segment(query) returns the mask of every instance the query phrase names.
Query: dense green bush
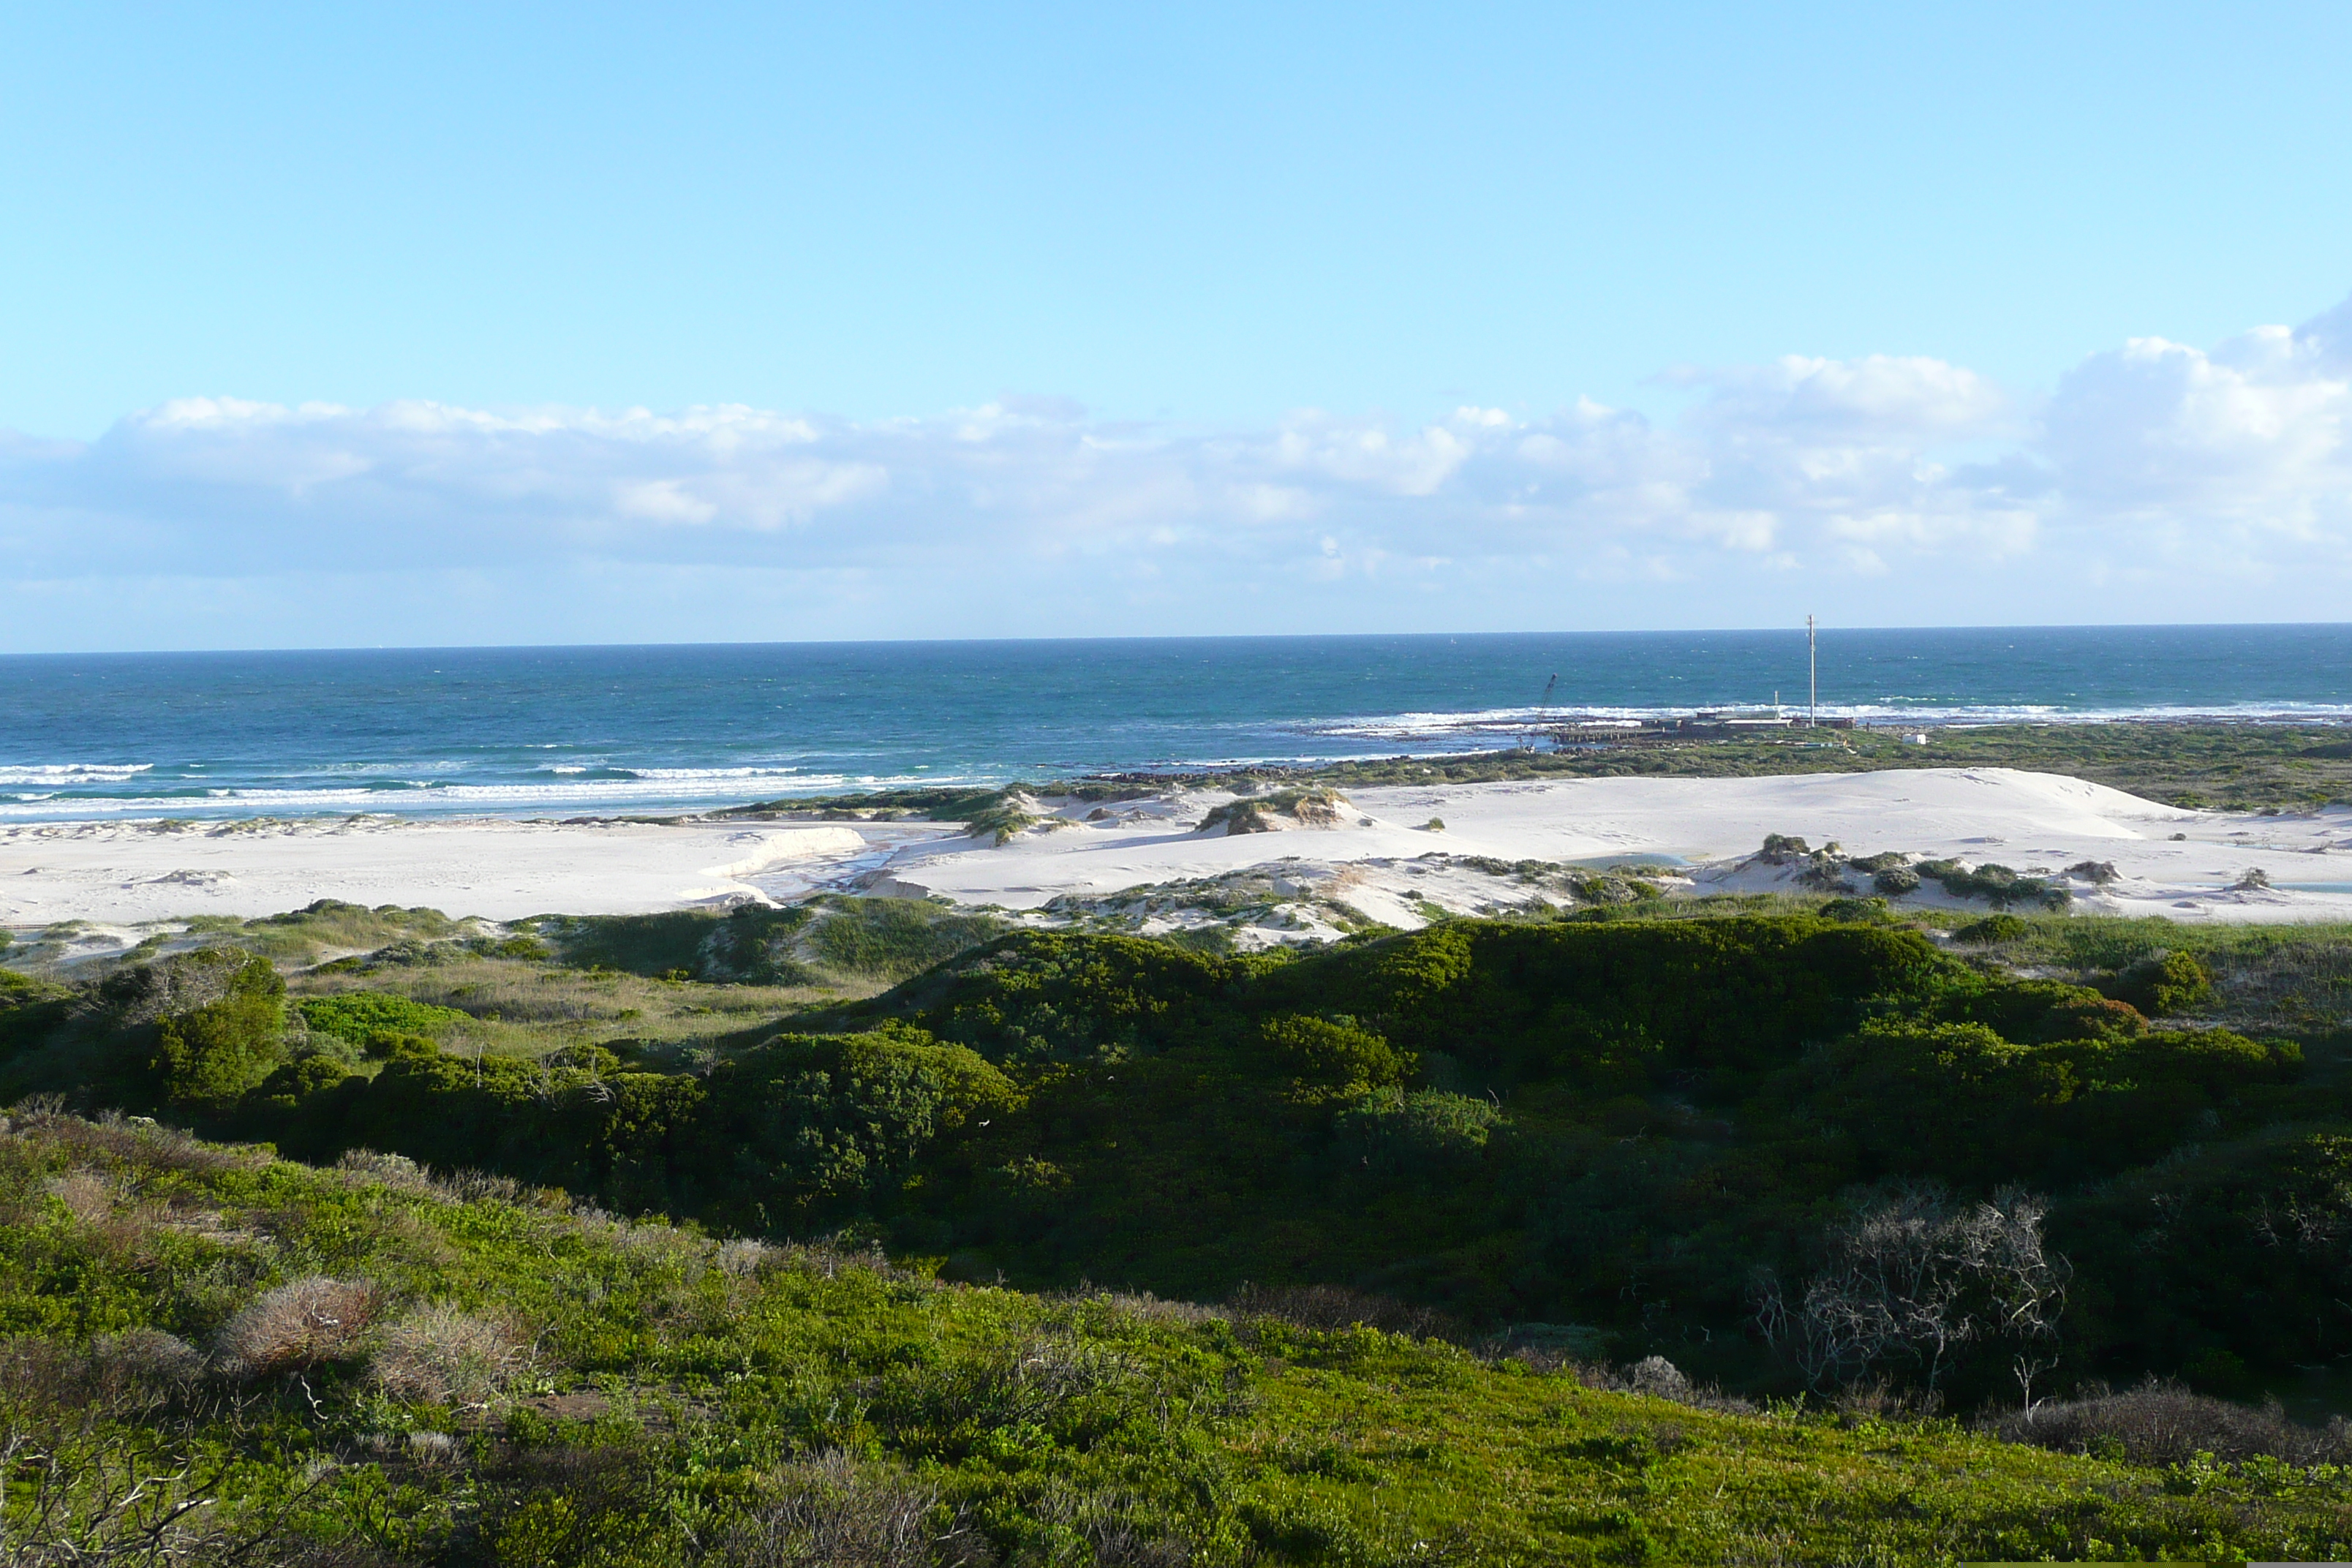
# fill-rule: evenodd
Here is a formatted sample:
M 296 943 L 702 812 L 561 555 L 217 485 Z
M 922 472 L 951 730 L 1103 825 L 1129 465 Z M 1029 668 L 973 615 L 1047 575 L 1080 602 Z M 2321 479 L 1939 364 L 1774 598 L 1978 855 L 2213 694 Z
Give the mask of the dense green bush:
M 1986 945 L 2013 940 L 2024 934 L 2028 929 L 2022 919 L 2004 912 L 1993 914 L 1962 926 L 1954 931 L 1953 936 L 1960 942 Z
M 1276 1070 L 1309 1092 L 1352 1096 L 1402 1082 L 1417 1069 L 1416 1058 L 1394 1050 L 1384 1039 L 1358 1026 L 1352 1018 L 1328 1019 L 1300 1015 L 1281 1015 L 1261 1023 L 1260 1038 Z
M 2151 1016 L 2190 1011 L 2210 1000 L 2213 994 L 2211 974 L 2193 954 L 2177 951 L 2156 953 L 2123 970 L 2107 988 L 2112 995 Z
M 1334 1119 L 1334 1147 L 1343 1167 L 1350 1162 L 1379 1174 L 1406 1174 L 1427 1180 L 1461 1176 L 1463 1168 L 1479 1158 L 1507 1118 L 1492 1100 L 1434 1089 L 1406 1091 L 1391 1087 L 1375 1090 L 1345 1108 Z
M 2301 1055 L 2290 1045 L 2265 1046 L 2226 1032 L 2121 1034 L 2022 1043 L 2005 1038 L 1982 1023 L 1885 1023 L 1871 1026 L 1818 1058 L 1801 1084 L 1805 1112 L 1855 1141 L 1867 1174 L 1938 1175 L 1988 1187 L 2007 1181 L 2063 1184 L 2120 1171 L 2158 1157 L 2178 1143 L 2207 1112 L 2248 1089 L 2282 1081 L 2299 1068 Z
M 285 984 L 268 960 L 233 952 L 191 954 L 190 960 L 217 972 L 219 994 L 210 1000 L 159 1018 L 157 1045 L 150 1064 L 162 1097 L 173 1105 L 199 1113 L 226 1110 L 271 1069 L 283 1052 Z
M 854 1215 L 887 1198 L 932 1142 L 982 1117 L 1004 1114 L 1021 1103 L 1021 1094 L 1002 1072 L 966 1047 L 941 1044 L 919 1029 L 892 1026 L 849 1037 L 785 1036 L 723 1066 L 713 1075 L 696 1131 L 706 1152 L 729 1152 L 723 1180 L 731 1203 L 758 1206 L 771 1223 L 793 1226 Z

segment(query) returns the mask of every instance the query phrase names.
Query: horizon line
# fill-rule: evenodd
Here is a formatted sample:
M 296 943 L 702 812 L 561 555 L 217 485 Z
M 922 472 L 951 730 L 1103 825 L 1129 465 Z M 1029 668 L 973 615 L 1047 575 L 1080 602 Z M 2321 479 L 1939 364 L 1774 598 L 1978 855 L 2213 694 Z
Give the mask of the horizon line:
M 1062 645 L 1130 646 L 1160 643 L 1192 643 L 1491 640 L 1530 638 L 1805 635 L 1804 621 L 1742 626 L 1478 631 L 1142 634 L 1117 637 L 1078 635 L 983 637 L 902 637 L 629 642 L 330 645 L 240 647 L 132 648 L 0 651 L 0 661 L 89 658 L 101 658 L 253 657 L 265 655 L 533 653 L 673 649 L 837 648 Z M 1820 635 L 1892 634 L 2352 629 L 2352 619 L 2336 621 L 2000 623 L 1817 626 Z

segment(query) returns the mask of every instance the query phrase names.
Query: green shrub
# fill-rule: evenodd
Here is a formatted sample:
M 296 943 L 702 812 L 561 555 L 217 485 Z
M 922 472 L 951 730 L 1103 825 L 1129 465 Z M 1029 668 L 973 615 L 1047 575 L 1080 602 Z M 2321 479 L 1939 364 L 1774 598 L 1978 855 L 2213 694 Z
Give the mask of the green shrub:
M 1335 1146 L 1343 1162 L 1381 1173 L 1440 1174 L 1475 1161 L 1486 1147 L 1495 1131 L 1508 1120 L 1493 1101 L 1430 1089 L 1409 1093 L 1391 1086 L 1378 1089 L 1339 1111 L 1334 1121 Z
M 164 1099 L 174 1106 L 199 1112 L 223 1110 L 269 1071 L 283 1052 L 284 983 L 266 958 L 224 953 L 217 967 L 228 970 L 223 993 L 215 1000 L 162 1017 L 150 1068 Z
M 740 1189 L 737 1201 L 758 1205 L 774 1220 L 802 1224 L 855 1214 L 891 1194 L 929 1144 L 980 1118 L 1015 1108 L 1023 1096 L 1003 1073 L 967 1047 L 940 1044 L 924 1031 L 895 1024 L 866 1034 L 826 1037 L 787 1036 L 720 1067 L 711 1077 L 699 1147 L 720 1162 L 725 1181 Z
M 443 1055 L 440 1045 L 428 1036 L 388 1030 L 376 1030 L 370 1033 L 362 1043 L 364 1055 L 370 1059 L 383 1061 L 428 1060 Z
M 422 1003 L 394 994 L 362 990 L 306 998 L 295 1004 L 295 1009 L 310 1030 L 362 1044 L 376 1034 L 425 1034 L 469 1020 L 464 1012 Z
M 1958 899 L 1986 900 L 1998 910 L 2017 905 L 2034 905 L 2058 911 L 2071 906 L 2072 889 L 2041 878 L 2021 875 L 2005 866 L 1990 861 L 1968 869 L 1954 859 L 1921 862 L 1916 868 L 1917 875 L 1937 880 L 1948 895 Z
M 1935 1024 L 1876 1022 L 1810 1063 L 1804 1091 L 1809 1114 L 1840 1129 L 1863 1151 L 1867 1174 L 1928 1174 L 1990 1186 L 2005 1181 L 2063 1182 L 2108 1174 L 2161 1156 L 2221 1109 L 2295 1075 L 2302 1055 L 2293 1045 L 2260 1043 L 2221 1030 L 2019 1042 L 1978 1021 Z
M 1954 932 L 1956 940 L 1973 944 L 1986 945 L 2015 940 L 2025 935 L 2029 928 L 2023 920 L 2009 913 L 1996 913 L 1962 926 Z
M 1400 1083 L 1417 1068 L 1416 1058 L 1394 1050 L 1386 1040 L 1357 1026 L 1352 1018 L 1329 1019 L 1291 1014 L 1267 1020 L 1260 1026 L 1260 1038 L 1275 1068 L 1306 1089 L 1354 1093 Z
M 2110 994 L 2152 1017 L 2194 1009 L 2214 998 L 2211 973 L 2193 954 L 2173 951 L 2156 953 L 2124 969 L 2106 988 Z

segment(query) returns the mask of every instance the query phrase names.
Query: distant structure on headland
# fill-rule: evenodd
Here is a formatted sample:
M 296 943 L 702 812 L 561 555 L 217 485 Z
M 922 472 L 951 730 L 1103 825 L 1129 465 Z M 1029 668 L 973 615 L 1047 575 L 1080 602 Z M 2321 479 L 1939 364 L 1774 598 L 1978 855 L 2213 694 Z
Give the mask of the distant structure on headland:
M 1806 620 L 1808 667 L 1808 700 L 1802 719 L 1782 713 L 1776 691 L 1771 713 L 1747 710 L 1702 710 L 1685 718 L 1624 719 L 1570 717 L 1549 727 L 1554 746 L 1568 748 L 1743 738 L 1780 730 L 1812 729 L 1851 731 L 1858 727 L 1853 718 L 1836 717 L 1823 721 L 1819 714 L 1817 618 L 1810 613 Z M 1544 695 L 1549 698 L 1553 688 L 1548 685 Z

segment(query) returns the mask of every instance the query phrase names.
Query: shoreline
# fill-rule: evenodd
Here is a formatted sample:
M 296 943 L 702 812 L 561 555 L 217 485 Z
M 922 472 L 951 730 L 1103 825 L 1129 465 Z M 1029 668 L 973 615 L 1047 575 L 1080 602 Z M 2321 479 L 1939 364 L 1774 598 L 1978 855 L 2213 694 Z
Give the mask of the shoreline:
M 184 795 L 0 798 L 0 826 L 112 822 L 131 825 L 342 820 L 681 821 L 840 810 L 905 811 L 910 803 L 1027 791 L 1097 787 L 1215 788 L 1240 779 L 1355 786 L 1441 775 L 1450 779 L 1639 774 L 1726 776 L 1943 765 L 2006 765 L 2085 776 L 2161 799 L 2195 784 L 2244 785 L 2246 770 L 2266 774 L 2269 794 L 2240 805 L 2285 804 L 2293 784 L 2332 784 L 2352 800 L 2352 713 L 2333 717 L 2279 710 L 2228 715 L 2050 716 L 2032 719 L 1952 717 L 1824 721 L 1821 728 L 1726 725 L 1627 730 L 1602 710 L 1559 710 L 1541 719 L 1455 725 L 1444 737 L 1457 748 L 1479 733 L 1496 742 L 1469 750 L 1416 749 L 1306 761 L 1244 760 L 1071 772 L 1015 771 L 1002 777 L 926 783 L 898 776 L 871 785 L 767 796 L 755 788 L 684 796 L 668 788 L 634 796 L 623 780 L 602 779 L 572 795 L 565 785 L 468 784 L 371 792 L 263 790 Z M 2307 780 L 2280 777 L 2287 767 L 2309 771 Z M 1415 737 L 1402 731 L 1387 738 L 1409 746 Z

